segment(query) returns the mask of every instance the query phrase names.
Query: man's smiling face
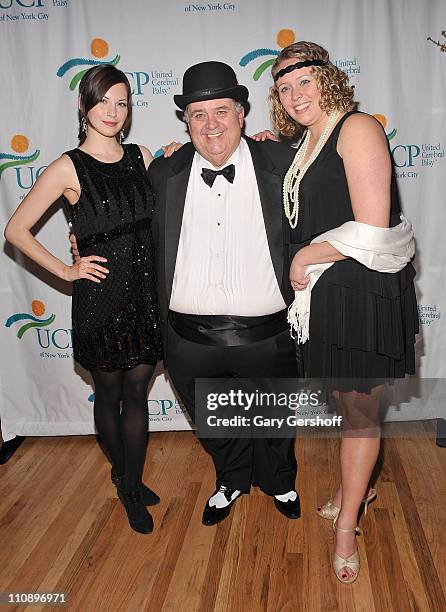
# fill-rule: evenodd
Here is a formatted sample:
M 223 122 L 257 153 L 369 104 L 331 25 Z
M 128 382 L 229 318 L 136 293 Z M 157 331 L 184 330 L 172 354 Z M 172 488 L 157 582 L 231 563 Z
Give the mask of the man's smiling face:
M 195 102 L 188 104 L 187 109 L 189 130 L 191 139 L 197 151 L 216 168 L 224 165 L 239 145 L 244 118 L 243 108 L 237 110 L 236 103 L 232 98 L 219 99 Z

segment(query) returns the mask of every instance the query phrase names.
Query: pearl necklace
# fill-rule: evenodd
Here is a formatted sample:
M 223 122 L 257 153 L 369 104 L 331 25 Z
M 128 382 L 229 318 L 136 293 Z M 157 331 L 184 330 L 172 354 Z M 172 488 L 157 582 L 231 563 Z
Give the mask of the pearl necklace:
M 311 133 L 308 128 L 303 143 L 299 148 L 293 161 L 285 176 L 283 187 L 283 201 L 285 214 L 293 230 L 297 226 L 299 210 L 299 192 L 300 184 L 307 170 L 315 160 L 321 151 L 329 136 L 340 115 L 340 111 L 335 111 L 328 116 L 327 122 L 309 158 L 300 169 L 299 164 L 305 157 L 307 151 Z

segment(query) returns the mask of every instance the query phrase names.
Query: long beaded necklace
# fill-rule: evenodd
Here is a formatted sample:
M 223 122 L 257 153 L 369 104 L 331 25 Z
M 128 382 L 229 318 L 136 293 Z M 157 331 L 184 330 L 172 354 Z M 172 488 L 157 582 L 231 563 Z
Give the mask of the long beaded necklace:
M 311 133 L 308 128 L 304 140 L 299 148 L 293 161 L 285 176 L 283 187 L 283 201 L 285 214 L 293 230 L 297 226 L 299 211 L 299 190 L 300 184 L 307 170 L 315 160 L 321 151 L 329 136 L 340 115 L 340 111 L 334 111 L 328 117 L 327 123 L 316 144 L 309 158 L 300 169 L 299 164 L 305 157 L 307 151 Z

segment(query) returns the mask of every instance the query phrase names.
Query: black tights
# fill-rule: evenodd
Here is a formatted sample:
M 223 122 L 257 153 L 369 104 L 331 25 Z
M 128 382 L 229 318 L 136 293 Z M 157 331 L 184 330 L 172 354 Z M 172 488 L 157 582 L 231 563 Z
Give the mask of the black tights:
M 95 386 L 94 418 L 99 435 L 111 459 L 115 475 L 124 476 L 123 489 L 127 492 L 134 491 L 140 486 L 145 459 L 148 436 L 148 417 L 147 394 L 148 385 L 155 369 L 154 366 L 142 364 L 130 370 L 107 372 L 96 370 L 91 372 Z

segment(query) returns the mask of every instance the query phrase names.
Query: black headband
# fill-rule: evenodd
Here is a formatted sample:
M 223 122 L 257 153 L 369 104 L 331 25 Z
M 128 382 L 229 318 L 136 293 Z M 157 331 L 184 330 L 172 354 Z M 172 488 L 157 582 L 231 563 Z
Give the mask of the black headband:
M 289 65 L 286 67 L 280 70 L 275 74 L 273 78 L 275 82 L 280 78 L 296 69 L 298 69 L 310 66 L 325 66 L 328 62 L 321 60 L 306 60 L 304 61 L 298 62 L 294 64 Z

